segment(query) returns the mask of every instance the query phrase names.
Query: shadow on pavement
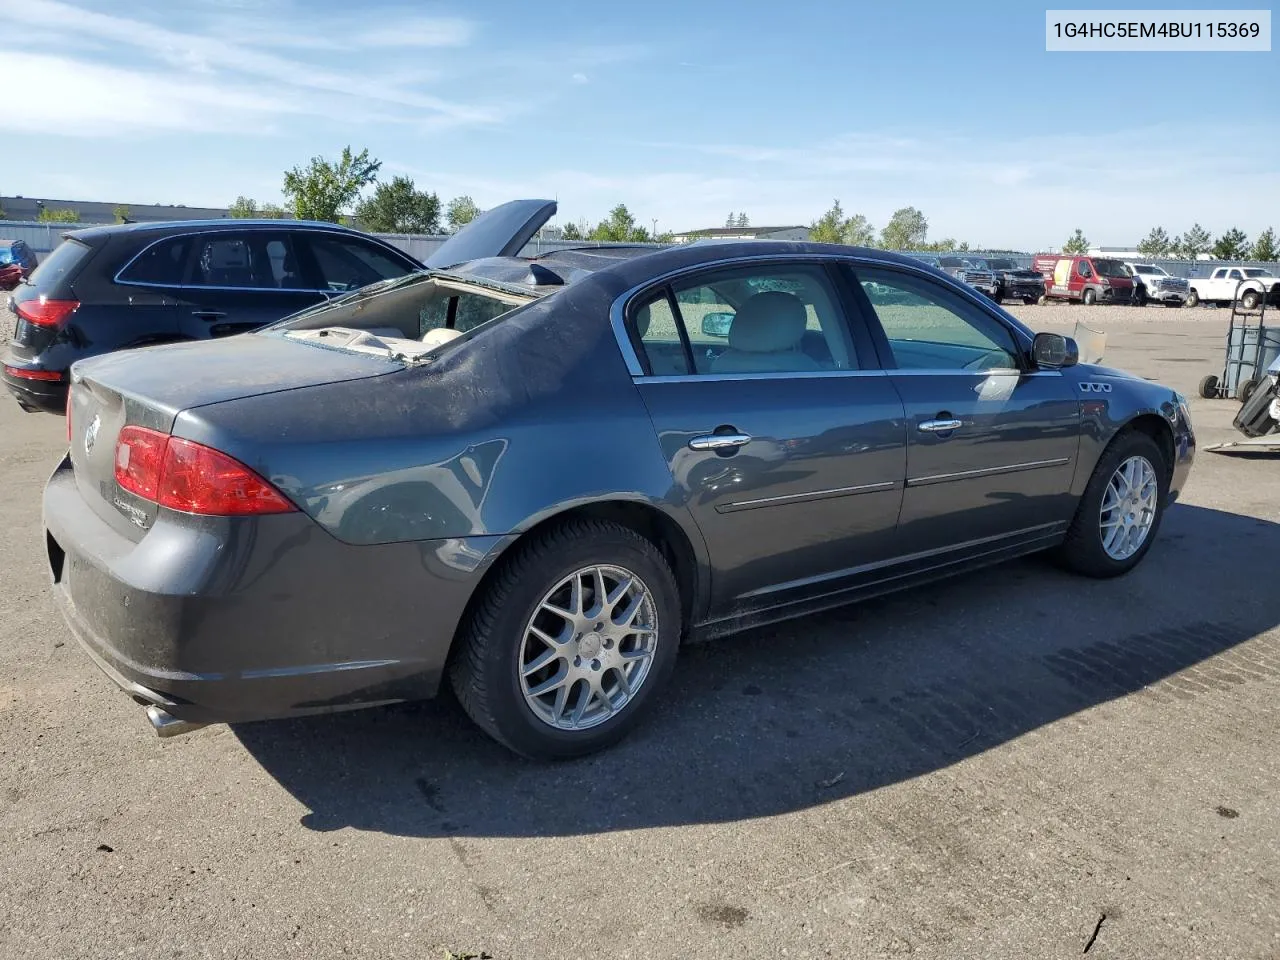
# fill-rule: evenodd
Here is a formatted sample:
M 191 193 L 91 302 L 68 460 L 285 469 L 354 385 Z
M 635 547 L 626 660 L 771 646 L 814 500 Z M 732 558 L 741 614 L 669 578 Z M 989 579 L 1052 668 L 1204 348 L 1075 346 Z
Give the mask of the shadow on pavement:
M 515 758 L 475 729 L 449 695 L 435 702 L 294 721 L 239 725 L 234 732 L 270 774 L 311 811 L 302 824 L 318 831 L 351 827 L 400 835 L 550 836 L 733 820 L 787 813 L 929 773 L 1094 705 L 1133 693 L 1183 670 L 1189 672 L 1147 694 L 1176 713 L 1180 701 L 1280 672 L 1252 656 L 1202 669 L 1196 665 L 1280 623 L 1280 595 L 1267 587 L 1270 577 L 1243 576 L 1241 558 L 1280 556 L 1280 524 L 1192 506 L 1177 506 L 1168 513 L 1156 544 L 1134 574 L 1105 583 L 1072 577 L 1037 559 L 1017 562 L 910 592 L 682 651 L 675 678 L 652 719 L 619 747 L 583 761 L 545 766 Z

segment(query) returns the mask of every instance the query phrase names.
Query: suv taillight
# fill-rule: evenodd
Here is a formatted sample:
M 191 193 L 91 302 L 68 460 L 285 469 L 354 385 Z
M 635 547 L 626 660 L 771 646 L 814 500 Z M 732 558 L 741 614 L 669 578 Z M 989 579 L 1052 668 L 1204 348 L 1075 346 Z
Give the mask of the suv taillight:
M 18 316 L 36 326 L 49 327 L 61 327 L 68 317 L 81 305 L 78 300 L 49 300 L 44 294 L 37 298 L 14 304 Z
M 295 511 L 296 507 L 268 482 L 240 462 L 210 447 L 139 426 L 125 426 L 117 439 L 114 473 L 120 487 L 144 499 L 173 510 L 202 515 L 233 516 L 271 514 Z

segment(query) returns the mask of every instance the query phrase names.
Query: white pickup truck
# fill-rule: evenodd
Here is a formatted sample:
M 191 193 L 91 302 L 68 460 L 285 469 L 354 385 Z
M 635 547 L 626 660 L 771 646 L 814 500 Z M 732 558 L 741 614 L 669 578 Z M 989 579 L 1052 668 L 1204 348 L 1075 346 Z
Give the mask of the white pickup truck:
M 1135 288 L 1133 301 L 1135 305 L 1142 306 L 1149 302 L 1162 303 L 1168 307 L 1179 307 L 1189 298 L 1189 282 L 1185 279 L 1170 275 L 1162 268 L 1153 264 L 1126 262 L 1125 265 L 1134 277 Z
M 1280 277 L 1273 276 L 1267 269 L 1252 267 L 1221 267 L 1215 269 L 1208 278 L 1191 278 L 1190 291 L 1186 304 L 1193 307 L 1199 303 L 1231 304 L 1237 296 L 1242 307 L 1249 310 L 1256 309 L 1265 299 L 1268 304 L 1280 305 Z

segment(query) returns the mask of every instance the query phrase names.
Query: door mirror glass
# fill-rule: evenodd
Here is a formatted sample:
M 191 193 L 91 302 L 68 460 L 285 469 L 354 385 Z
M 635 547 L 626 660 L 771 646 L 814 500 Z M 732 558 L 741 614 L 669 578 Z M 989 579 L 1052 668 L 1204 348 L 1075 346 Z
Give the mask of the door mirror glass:
M 721 338 L 728 338 L 735 314 L 731 312 L 709 312 L 703 316 L 701 324 L 701 331 L 706 336 Z
M 1056 334 L 1043 332 L 1036 334 L 1033 345 L 1033 360 L 1039 369 L 1059 369 L 1075 365 L 1079 360 L 1079 351 L 1076 342 L 1071 338 Z

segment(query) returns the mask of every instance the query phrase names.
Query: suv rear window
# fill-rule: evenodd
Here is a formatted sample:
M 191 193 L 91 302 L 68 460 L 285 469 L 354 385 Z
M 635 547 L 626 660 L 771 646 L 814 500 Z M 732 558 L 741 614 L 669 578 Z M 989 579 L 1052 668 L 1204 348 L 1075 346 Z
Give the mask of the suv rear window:
M 31 275 L 30 280 L 31 284 L 47 292 L 72 275 L 91 252 L 91 247 L 74 239 L 66 239 L 50 253 Z

